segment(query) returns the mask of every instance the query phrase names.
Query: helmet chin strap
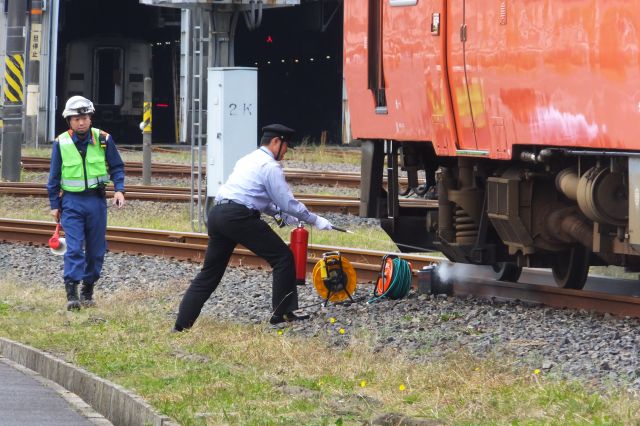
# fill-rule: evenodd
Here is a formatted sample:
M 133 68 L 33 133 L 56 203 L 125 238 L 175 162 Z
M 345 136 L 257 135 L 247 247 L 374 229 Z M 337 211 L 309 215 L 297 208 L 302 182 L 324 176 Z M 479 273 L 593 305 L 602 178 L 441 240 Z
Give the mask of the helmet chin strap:
M 280 161 L 281 158 L 280 157 L 283 142 L 282 139 L 279 139 L 281 143 L 280 144 L 279 148 L 276 155 L 276 161 Z
M 74 131 L 81 140 L 84 140 L 86 137 L 88 133 L 89 132 L 84 132 L 82 133 L 78 131 Z

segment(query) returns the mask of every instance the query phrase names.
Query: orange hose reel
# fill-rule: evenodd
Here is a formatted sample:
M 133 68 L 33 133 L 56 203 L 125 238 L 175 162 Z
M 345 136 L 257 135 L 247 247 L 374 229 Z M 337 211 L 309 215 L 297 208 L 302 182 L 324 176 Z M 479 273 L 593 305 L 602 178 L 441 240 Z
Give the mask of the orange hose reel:
M 329 252 L 323 254 L 323 258 L 317 262 L 313 269 L 312 278 L 315 289 L 320 296 L 325 299 L 325 305 L 328 301 L 335 302 L 341 302 L 348 298 L 353 301 L 352 296 L 356 289 L 356 273 L 351 263 L 338 252 Z

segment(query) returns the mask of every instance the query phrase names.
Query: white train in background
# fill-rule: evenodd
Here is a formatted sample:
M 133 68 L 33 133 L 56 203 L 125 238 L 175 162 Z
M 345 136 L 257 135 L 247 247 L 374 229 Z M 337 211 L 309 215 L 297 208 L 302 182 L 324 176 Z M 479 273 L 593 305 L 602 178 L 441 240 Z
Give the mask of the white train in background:
M 93 101 L 96 107 L 96 113 L 93 121 L 95 126 L 104 129 L 113 135 L 117 143 L 140 143 L 141 133 L 138 126 L 142 119 L 144 94 L 144 79 L 151 76 L 152 62 L 152 47 L 148 42 L 123 38 L 95 37 L 70 42 L 66 45 L 61 98 L 57 99 L 62 103 L 71 96 L 80 95 L 87 97 Z

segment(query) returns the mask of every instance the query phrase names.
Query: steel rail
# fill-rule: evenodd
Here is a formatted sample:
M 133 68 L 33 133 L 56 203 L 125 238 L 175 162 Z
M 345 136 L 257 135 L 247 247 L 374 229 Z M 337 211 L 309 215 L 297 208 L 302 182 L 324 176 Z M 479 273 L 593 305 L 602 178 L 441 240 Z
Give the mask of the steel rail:
M 469 295 L 500 300 L 517 300 L 559 308 L 579 309 L 614 314 L 620 316 L 640 317 L 640 298 L 631 296 L 625 296 L 585 290 L 567 289 L 545 285 L 521 283 L 513 283 L 497 281 L 490 282 L 483 280 L 466 279 L 462 281 L 453 281 L 452 286 L 453 294 L 463 297 Z
M 107 239 L 110 250 L 117 252 L 125 252 L 133 254 L 161 256 L 182 260 L 199 261 L 203 259 L 208 241 L 208 235 L 200 233 L 143 229 L 139 228 L 107 227 Z M 360 281 L 365 282 L 377 279 L 382 259 L 386 253 L 378 251 L 331 247 L 322 245 L 310 245 L 308 249 L 308 270 L 310 271 L 324 253 L 338 250 L 350 261 L 356 270 Z M 55 228 L 55 224 L 51 222 L 0 218 L 0 241 L 23 242 L 46 245 Z M 238 246 L 234 252 L 231 263 L 237 265 L 269 267 L 267 263 L 242 246 Z M 402 257 L 411 263 L 414 270 L 418 270 L 426 266 L 437 262 L 442 259 L 434 257 L 420 256 L 403 254 Z
M 336 212 L 346 214 L 358 215 L 360 204 L 359 198 L 346 196 L 332 195 L 295 194 L 296 198 L 307 206 L 312 211 L 320 213 L 325 212 Z M 127 199 L 164 202 L 188 202 L 191 195 L 189 189 L 184 187 L 154 186 L 132 185 L 127 187 Z M 43 183 L 28 183 L 0 182 L 0 193 L 15 196 L 47 197 L 47 192 Z M 437 208 L 437 201 L 417 198 L 401 198 L 400 207 L 415 208 Z M 112 197 L 113 193 L 112 187 L 107 187 L 107 196 Z
M 315 184 L 328 186 L 351 187 L 355 188 L 360 186 L 360 173 L 356 172 L 330 172 L 299 169 L 285 168 L 285 176 L 288 182 L 299 184 Z M 152 174 L 158 176 L 167 176 L 190 177 L 191 173 L 190 167 L 181 164 L 159 163 L 152 163 Z M 45 172 L 50 170 L 50 159 L 41 157 L 22 157 L 22 166 L 25 170 Z M 125 172 L 130 175 L 141 175 L 143 167 L 141 162 L 127 162 L 125 165 Z M 399 183 L 405 186 L 407 182 L 406 178 L 401 178 Z
M 453 294 L 460 296 L 470 295 L 505 300 L 519 300 L 561 308 L 581 309 L 626 316 L 640 317 L 640 297 L 611 294 L 597 291 L 573 290 L 538 284 L 514 283 L 507 283 L 489 279 L 471 277 L 453 281 L 451 287 Z M 208 240 L 207 235 L 198 233 L 115 227 L 108 227 L 107 238 L 111 251 L 160 256 L 183 260 L 202 261 Z M 375 282 L 378 277 L 382 258 L 386 253 L 368 250 L 311 245 L 309 248 L 308 271 L 322 258 L 323 253 L 338 250 L 354 265 L 359 282 Z M 7 241 L 45 245 L 54 230 L 54 224 L 50 222 L 0 218 L 0 241 Z M 238 266 L 269 267 L 264 261 L 245 248 L 239 246 L 232 257 L 231 264 Z M 401 254 L 401 256 L 412 264 L 414 287 L 417 283 L 416 275 L 423 267 L 440 262 L 443 258 Z

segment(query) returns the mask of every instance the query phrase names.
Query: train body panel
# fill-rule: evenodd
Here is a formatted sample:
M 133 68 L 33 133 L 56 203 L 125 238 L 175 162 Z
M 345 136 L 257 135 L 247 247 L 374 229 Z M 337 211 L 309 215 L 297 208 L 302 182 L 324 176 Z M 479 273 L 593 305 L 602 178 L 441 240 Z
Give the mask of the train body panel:
M 353 132 L 356 138 L 432 142 L 439 155 L 485 151 L 488 158 L 511 159 L 515 145 L 534 145 L 622 149 L 639 149 L 640 145 L 630 134 L 640 117 L 640 67 L 638 53 L 640 46 L 640 8 L 631 2 L 602 0 L 555 2 L 549 0 L 521 1 L 418 1 L 415 6 L 394 7 L 390 2 L 355 0 L 345 3 L 345 72 Z M 384 92 L 385 115 L 370 88 L 377 54 L 380 58 L 380 85 Z M 369 8 L 381 7 L 377 23 L 369 19 Z M 379 45 L 369 39 L 381 33 Z M 371 29 L 379 24 L 379 32 Z
M 379 217 L 384 228 L 403 251 L 440 250 L 453 261 L 490 265 L 504 277 L 516 277 L 515 269 L 525 266 L 550 267 L 559 286 L 582 288 L 590 265 L 616 265 L 640 272 L 640 184 L 636 179 L 640 164 L 640 142 L 634 135 L 640 118 L 640 4 L 619 0 L 577 0 L 560 2 L 548 0 L 434 0 L 406 1 L 352 0 L 345 2 L 344 49 L 344 71 L 353 136 L 362 141 L 361 216 Z M 416 196 L 433 200 L 420 208 L 400 207 L 399 197 Z M 408 184 L 401 188 L 398 177 L 404 171 Z
M 369 58 L 368 40 L 372 37 L 367 12 L 368 0 L 356 0 L 345 4 L 345 63 L 344 70 L 347 86 L 353 133 L 356 138 L 381 138 L 413 141 L 436 140 L 442 154 L 455 145 L 449 91 L 442 65 L 445 61 L 444 52 L 444 39 L 432 37 L 429 31 L 433 4 L 443 5 L 445 1 L 422 1 L 413 8 L 382 8 L 385 35 L 379 42 L 379 51 L 384 53 L 381 72 L 385 83 L 386 109 L 376 111 L 376 102 L 370 88 L 373 83 L 368 68 L 376 67 L 375 59 Z

